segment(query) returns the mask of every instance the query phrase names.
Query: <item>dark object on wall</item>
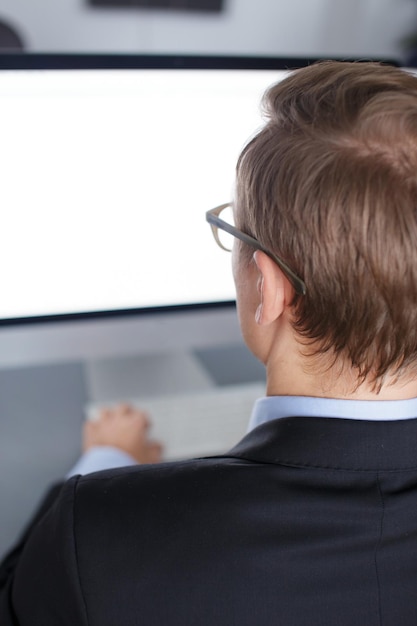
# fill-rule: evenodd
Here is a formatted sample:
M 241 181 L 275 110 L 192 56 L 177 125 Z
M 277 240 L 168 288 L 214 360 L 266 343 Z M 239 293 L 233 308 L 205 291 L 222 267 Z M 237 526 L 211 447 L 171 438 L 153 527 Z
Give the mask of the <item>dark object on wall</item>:
M 88 3 L 94 7 L 105 8 L 105 7 L 114 8 L 136 8 L 159 9 L 212 12 L 220 12 L 223 8 L 224 0 L 88 0 Z
M 403 39 L 401 43 L 404 51 L 404 65 L 407 67 L 417 67 L 417 33 L 412 33 L 407 37 Z
M 415 50 L 410 50 L 405 58 L 404 66 L 408 67 L 413 67 L 413 68 L 417 67 L 417 48 L 413 49 Z
M 15 28 L 3 21 L 0 21 L 0 52 L 7 51 L 21 51 L 24 49 L 24 45 L 23 41 L 21 37 L 18 33 Z

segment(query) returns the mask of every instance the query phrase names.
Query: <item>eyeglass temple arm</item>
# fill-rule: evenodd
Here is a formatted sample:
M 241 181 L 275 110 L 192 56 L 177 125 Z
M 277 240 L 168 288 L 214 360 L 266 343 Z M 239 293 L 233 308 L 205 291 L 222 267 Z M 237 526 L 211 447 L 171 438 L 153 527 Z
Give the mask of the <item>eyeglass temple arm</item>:
M 206 220 L 211 224 L 237 238 L 255 249 L 263 252 L 268 256 L 280 267 L 291 283 L 298 295 L 306 295 L 306 286 L 303 280 L 298 277 L 285 262 L 262 246 L 257 240 L 243 232 L 235 228 L 211 212 L 209 210 L 206 214 Z

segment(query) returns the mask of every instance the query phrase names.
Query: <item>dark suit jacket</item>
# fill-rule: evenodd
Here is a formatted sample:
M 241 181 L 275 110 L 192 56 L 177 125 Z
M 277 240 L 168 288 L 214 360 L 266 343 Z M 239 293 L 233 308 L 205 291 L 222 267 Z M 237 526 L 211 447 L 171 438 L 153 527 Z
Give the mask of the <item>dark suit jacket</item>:
M 42 521 L 34 527 L 6 573 L 0 605 L 0 626 L 153 626 L 266 626 L 417 626 L 417 419 L 398 422 L 369 422 L 315 418 L 287 418 L 262 425 L 245 437 L 229 454 L 221 457 L 101 472 L 68 481 Z

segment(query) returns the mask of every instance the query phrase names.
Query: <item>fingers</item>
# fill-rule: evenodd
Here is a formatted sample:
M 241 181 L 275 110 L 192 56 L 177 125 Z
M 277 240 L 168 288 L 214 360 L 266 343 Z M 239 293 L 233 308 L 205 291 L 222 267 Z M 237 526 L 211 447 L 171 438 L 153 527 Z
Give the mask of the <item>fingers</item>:
M 93 425 L 104 432 L 120 431 L 124 430 L 130 430 L 134 429 L 139 432 L 144 436 L 151 426 L 151 422 L 149 416 L 145 411 L 127 404 L 123 404 L 113 407 L 108 407 L 101 409 L 96 420 L 93 421 Z
M 112 408 L 106 407 L 99 412 L 97 419 L 85 422 L 83 434 L 83 446 L 84 452 L 94 446 L 110 446 L 117 447 L 131 455 L 136 460 L 141 463 L 153 463 L 160 462 L 162 458 L 162 446 L 159 442 L 149 440 L 148 433 L 151 426 L 149 415 L 144 411 L 129 404 L 121 404 Z
M 128 404 L 120 404 L 112 408 L 106 407 L 101 410 L 98 416 L 98 420 L 104 420 L 102 421 L 127 418 L 134 419 L 143 424 L 144 428 L 148 429 L 151 424 L 149 417 L 146 411 L 143 410 Z
M 142 462 L 151 464 L 152 463 L 157 463 L 161 462 L 162 458 L 163 451 L 163 447 L 161 443 L 156 441 L 149 441 L 146 452 L 145 460 Z

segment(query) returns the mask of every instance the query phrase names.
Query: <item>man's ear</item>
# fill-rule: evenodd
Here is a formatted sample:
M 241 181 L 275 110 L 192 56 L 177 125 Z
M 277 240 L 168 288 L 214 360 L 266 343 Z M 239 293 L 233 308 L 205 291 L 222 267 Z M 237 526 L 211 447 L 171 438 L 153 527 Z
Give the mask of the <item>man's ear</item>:
M 256 251 L 253 256 L 254 261 L 258 270 L 258 282 L 257 286 L 259 295 L 259 304 L 256 311 L 256 322 L 260 325 L 268 325 L 273 323 L 281 317 L 287 307 L 293 299 L 294 289 L 280 268 L 268 255 L 261 251 Z

